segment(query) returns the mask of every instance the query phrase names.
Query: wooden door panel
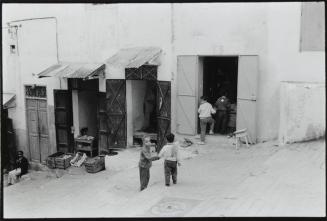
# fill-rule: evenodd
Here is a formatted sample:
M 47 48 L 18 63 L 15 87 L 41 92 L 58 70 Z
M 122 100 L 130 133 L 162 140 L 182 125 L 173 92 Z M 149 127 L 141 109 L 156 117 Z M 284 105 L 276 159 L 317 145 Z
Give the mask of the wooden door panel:
M 49 136 L 48 128 L 47 113 L 47 101 L 45 100 L 38 100 L 38 118 L 39 138 L 39 145 L 41 157 L 41 161 L 45 161 L 48 155 L 49 156 L 50 155 Z
M 101 151 L 108 152 L 108 128 L 107 122 L 106 103 L 106 93 L 101 93 L 101 91 L 98 95 L 98 151 L 100 155 Z
M 28 123 L 29 133 L 31 134 L 38 135 L 38 132 L 37 111 L 32 109 L 29 109 L 27 110 L 28 114 Z
M 127 124 L 126 117 L 126 81 L 122 79 L 107 79 L 106 84 L 106 107 L 107 117 L 108 139 L 108 144 L 109 148 L 126 148 L 127 143 L 126 124 Z
M 26 105 L 28 109 L 37 109 L 37 100 L 35 99 L 26 99 Z
M 109 119 L 108 117 L 109 136 L 108 143 L 110 148 L 125 148 L 127 144 L 126 141 L 126 127 L 125 123 L 126 121 L 126 117 L 117 115 L 118 116 L 111 115 Z
M 27 124 L 28 134 L 29 144 L 30 156 L 32 161 L 40 162 L 40 158 L 39 141 L 39 134 L 38 121 L 37 104 L 37 100 L 33 99 L 26 99 L 27 117 Z
M 26 107 L 27 125 L 29 144 L 29 148 L 32 161 L 40 162 L 44 161 L 49 154 L 50 147 L 49 142 L 49 136 L 47 114 L 46 88 L 42 86 L 38 86 L 34 88 L 30 86 L 26 86 L 26 95 L 29 96 L 26 100 Z
M 55 115 L 56 136 L 57 146 L 57 150 L 63 152 L 72 152 L 73 150 L 73 135 L 71 132 L 71 126 L 73 125 L 72 112 L 72 98 L 71 91 L 65 90 L 54 90 Z
M 36 162 L 40 162 L 40 158 L 39 141 L 39 137 L 36 135 L 30 134 L 29 137 L 29 144 L 30 150 L 31 160 Z
M 42 110 L 38 110 L 38 118 L 39 132 L 40 136 L 48 137 L 48 131 L 47 116 L 47 112 Z
M 252 143 L 256 143 L 256 99 L 258 78 L 258 56 L 240 56 L 238 64 L 238 73 L 237 102 L 236 129 L 238 130 L 246 128 L 250 137 Z
M 39 141 L 40 151 L 41 157 L 41 161 L 45 161 L 47 158 L 51 153 L 50 154 L 50 150 L 49 147 L 50 149 L 49 137 L 47 136 L 40 136 Z
M 157 120 L 158 124 L 157 135 L 158 133 L 157 142 L 157 151 L 160 151 L 161 149 L 167 142 L 165 137 L 171 130 L 171 85 L 169 81 L 158 81 L 157 84 Z
M 67 114 L 65 110 L 61 110 L 58 108 L 55 113 L 56 124 L 59 125 L 66 126 L 67 122 Z
M 199 71 L 198 56 L 178 56 L 177 73 L 178 82 L 177 91 L 177 118 L 176 116 L 177 124 L 177 132 L 181 134 L 195 135 L 197 126 L 196 124 L 197 120 L 197 93 L 198 79 Z

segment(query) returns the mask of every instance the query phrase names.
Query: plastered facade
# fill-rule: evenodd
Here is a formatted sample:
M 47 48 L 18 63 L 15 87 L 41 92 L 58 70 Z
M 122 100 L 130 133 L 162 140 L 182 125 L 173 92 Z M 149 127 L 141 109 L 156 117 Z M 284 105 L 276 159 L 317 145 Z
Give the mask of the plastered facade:
M 106 5 L 76 4 L 53 4 L 35 5 L 13 4 L 3 5 L 3 23 L 19 19 L 43 17 L 56 17 L 52 19 L 15 22 L 23 27 L 18 29 L 19 45 L 21 51 L 19 55 L 9 55 L 4 62 L 4 79 L 8 79 L 3 88 L 17 94 L 17 100 L 16 119 L 13 126 L 19 131 L 20 147 L 23 147 L 26 139 L 26 125 L 23 89 L 22 85 L 31 83 L 43 85 L 47 85 L 49 126 L 51 133 L 55 138 L 53 112 L 53 89 L 67 88 L 67 83 L 64 79 L 52 78 L 38 79 L 31 73 L 37 73 L 58 61 L 85 62 L 103 62 L 122 48 L 141 46 L 151 46 L 160 47 L 163 52 L 160 58 L 160 65 L 158 71 L 158 80 L 166 80 L 172 82 L 172 131 L 176 132 L 176 116 L 177 56 L 182 55 L 216 56 L 241 55 L 259 55 L 259 73 L 257 99 L 257 120 L 258 142 L 278 138 L 280 109 L 280 81 L 325 82 L 325 51 L 307 52 L 300 52 L 300 37 L 301 3 L 292 2 L 290 3 L 200 3 L 194 4 L 186 3 L 164 4 L 112 4 Z M 113 73 L 106 69 L 106 79 L 124 79 L 124 70 Z M 105 91 L 105 82 L 103 78 L 99 83 L 99 91 Z M 50 143 L 55 149 L 55 140 Z
M 325 102 L 325 84 L 316 83 L 282 82 L 281 88 L 280 111 L 279 145 L 282 145 L 288 143 L 298 142 L 316 139 L 325 136 L 326 109 L 324 104 Z

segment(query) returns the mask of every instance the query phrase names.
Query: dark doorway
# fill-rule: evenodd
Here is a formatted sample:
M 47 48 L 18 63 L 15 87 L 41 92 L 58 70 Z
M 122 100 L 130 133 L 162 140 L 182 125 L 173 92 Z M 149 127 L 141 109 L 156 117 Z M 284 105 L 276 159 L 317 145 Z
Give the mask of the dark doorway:
M 214 133 L 220 133 L 225 134 L 235 130 L 236 120 L 236 112 L 237 90 L 238 68 L 238 57 L 203 57 L 203 95 L 207 97 L 209 102 L 214 106 L 218 98 L 222 97 L 225 92 L 230 104 L 227 113 L 225 126 L 227 130 L 219 128 L 218 118 L 218 114 L 212 115 L 216 122 Z
M 157 85 L 156 81 L 150 80 L 127 80 L 127 82 L 130 86 L 130 90 L 131 97 L 127 97 L 127 104 L 131 110 L 131 116 L 129 116 L 132 120 L 131 125 L 127 126 L 132 127 L 133 135 L 133 144 L 137 144 L 142 145 L 144 137 L 149 136 L 152 142 L 157 143 L 157 118 L 156 111 L 157 89 Z

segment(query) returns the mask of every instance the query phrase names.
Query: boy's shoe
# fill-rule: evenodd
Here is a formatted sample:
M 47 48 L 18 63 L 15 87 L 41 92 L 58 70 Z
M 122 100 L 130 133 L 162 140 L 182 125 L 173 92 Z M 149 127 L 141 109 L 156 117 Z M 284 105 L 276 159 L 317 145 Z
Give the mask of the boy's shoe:
M 170 184 L 165 184 L 166 186 L 170 186 Z
M 173 181 L 173 184 L 177 184 L 177 181 Z
M 206 143 L 202 141 L 201 141 L 196 144 L 203 145 Z
M 215 132 L 211 131 L 210 130 L 209 135 L 213 135 L 214 133 Z

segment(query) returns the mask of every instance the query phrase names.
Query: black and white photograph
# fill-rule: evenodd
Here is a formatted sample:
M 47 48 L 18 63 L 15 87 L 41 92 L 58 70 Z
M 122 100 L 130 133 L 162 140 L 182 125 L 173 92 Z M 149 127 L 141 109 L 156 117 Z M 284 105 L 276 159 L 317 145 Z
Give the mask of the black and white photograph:
M 2 3 L 1 146 L 2 217 L 6 219 L 65 218 L 252 217 L 326 217 L 326 147 L 325 140 L 326 118 L 325 1 L 299 2 L 111 2 L 94 3 L 88 2 L 54 2 L 48 3 Z

